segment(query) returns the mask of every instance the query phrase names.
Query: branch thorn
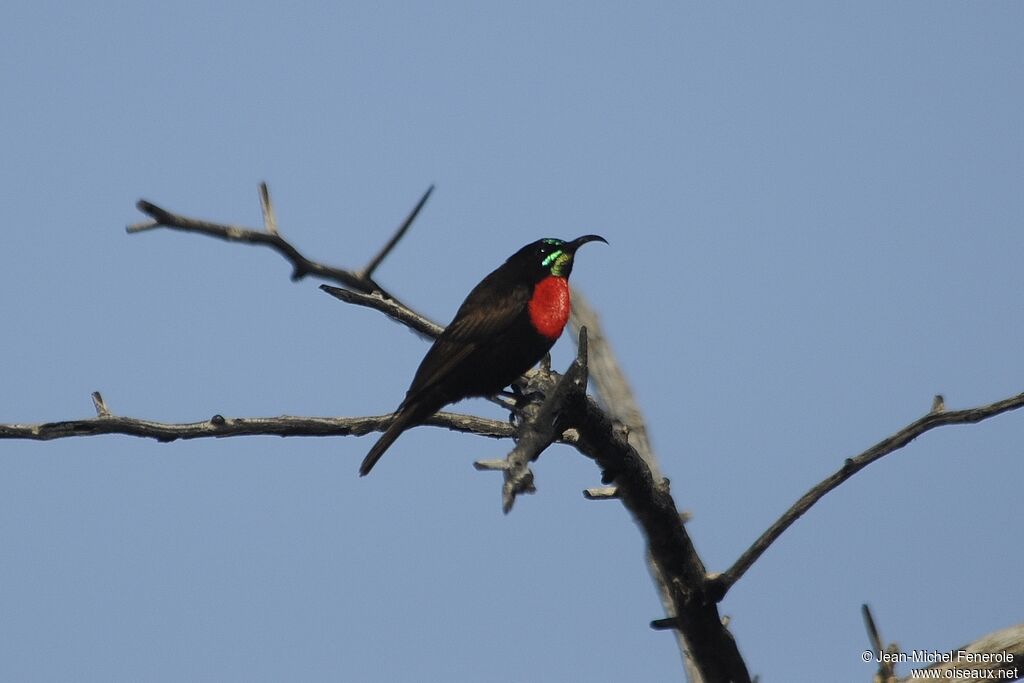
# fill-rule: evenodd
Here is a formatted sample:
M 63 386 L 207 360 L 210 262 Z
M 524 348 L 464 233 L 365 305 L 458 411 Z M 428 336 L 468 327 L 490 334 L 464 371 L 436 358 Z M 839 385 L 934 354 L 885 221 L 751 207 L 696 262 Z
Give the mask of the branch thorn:
M 504 459 L 492 459 L 490 460 L 478 460 L 473 463 L 474 468 L 480 471 L 505 471 L 509 469 L 509 463 Z
M 596 487 L 584 489 L 583 494 L 584 498 L 588 500 L 613 500 L 619 498 L 619 492 L 617 487 L 613 486 L 607 487 Z
M 668 618 L 655 619 L 650 622 L 650 627 L 654 630 L 673 630 L 679 627 L 678 619 L 675 617 L 666 617 Z
M 278 226 L 276 216 L 269 193 L 267 182 L 261 182 L 259 185 L 259 193 L 264 225 L 265 229 L 269 234 L 278 235 Z
M 106 405 L 100 391 L 94 391 L 91 395 L 92 401 L 98 417 L 103 418 L 110 417 L 111 413 Z

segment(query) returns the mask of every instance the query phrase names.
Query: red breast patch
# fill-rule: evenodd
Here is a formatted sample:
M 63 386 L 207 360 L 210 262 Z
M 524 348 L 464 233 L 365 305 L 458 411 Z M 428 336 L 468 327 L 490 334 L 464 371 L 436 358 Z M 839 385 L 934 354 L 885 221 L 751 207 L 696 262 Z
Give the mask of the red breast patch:
M 542 335 L 552 340 L 556 339 L 560 336 L 569 317 L 570 309 L 570 294 L 567 279 L 563 277 L 548 276 L 536 285 L 532 297 L 529 302 L 529 315 L 534 328 Z

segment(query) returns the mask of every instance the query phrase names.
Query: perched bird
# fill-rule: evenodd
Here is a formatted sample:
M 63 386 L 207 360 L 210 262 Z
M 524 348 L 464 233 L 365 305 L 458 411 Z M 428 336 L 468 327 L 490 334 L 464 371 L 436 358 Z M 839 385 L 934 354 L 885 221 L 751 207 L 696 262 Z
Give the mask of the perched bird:
M 478 284 L 468 295 L 451 322 L 436 340 L 421 362 L 404 399 L 387 429 L 371 449 L 360 466 L 360 475 L 365 476 L 402 432 L 423 422 L 446 405 L 469 397 L 494 395 L 506 387 L 543 358 L 561 334 L 569 316 L 570 298 L 568 282 L 577 249 L 587 242 L 607 240 L 597 235 L 585 235 L 569 242 L 552 238 L 542 239 L 524 246 Z

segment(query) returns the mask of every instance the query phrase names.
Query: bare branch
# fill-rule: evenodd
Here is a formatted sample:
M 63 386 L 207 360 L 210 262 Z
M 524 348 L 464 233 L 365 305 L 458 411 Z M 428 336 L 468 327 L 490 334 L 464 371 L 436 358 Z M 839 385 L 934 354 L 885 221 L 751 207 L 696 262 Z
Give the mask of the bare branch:
M 394 234 L 379 252 L 360 273 L 363 278 L 368 279 L 372 278 L 373 273 L 403 237 L 427 201 L 434 190 L 435 186 L 431 184 L 422 196 L 418 202 Z
M 278 436 L 319 436 L 344 435 L 359 436 L 385 429 L 392 419 L 390 415 L 352 418 L 344 417 L 304 417 L 288 416 L 245 418 L 227 418 L 217 414 L 204 421 L 189 423 L 169 423 L 112 415 L 96 391 L 92 396 L 97 408 L 97 417 L 85 419 L 33 424 L 0 424 L 0 439 L 22 439 L 43 441 L 62 438 L 115 434 L 155 439 L 161 442 L 169 442 L 181 439 L 267 435 Z M 509 438 L 515 431 L 508 422 L 440 411 L 423 424 L 495 438 Z
M 716 604 L 707 591 L 705 568 L 691 541 L 670 492 L 668 480 L 654 478 L 647 464 L 624 434 L 594 400 L 588 396 L 583 414 L 578 416 L 573 424 L 579 433 L 577 448 L 585 455 L 595 460 L 602 470 L 604 484 L 615 483 L 619 498 L 632 515 L 646 538 L 656 580 L 667 594 L 669 621 L 657 620 L 658 624 L 669 623 L 682 635 L 685 642 L 684 655 L 697 670 L 703 681 L 732 681 L 736 683 L 749 683 L 750 677 L 734 640 L 723 623 Z
M 1019 408 L 1024 407 L 1024 393 L 983 406 L 957 411 L 932 411 L 853 458 L 847 459 L 837 471 L 813 487 L 798 500 L 747 549 L 735 563 L 725 572 L 712 578 L 713 592 L 719 601 L 737 581 L 782 533 L 824 496 L 867 466 L 886 455 L 904 447 L 919 436 L 937 427 L 959 424 L 973 424 Z
M 679 513 L 670 493 L 668 480 L 660 475 L 646 435 L 646 427 L 631 390 L 609 346 L 600 335 L 597 317 L 577 291 L 574 303 L 574 324 L 592 326 L 599 332 L 593 335 L 593 376 L 607 413 L 590 398 L 584 418 L 576 425 L 580 435 L 577 447 L 602 467 L 604 483 L 614 483 L 615 496 L 623 502 L 641 528 L 648 543 L 648 566 L 661 595 L 668 617 L 651 622 L 652 628 L 668 628 L 676 632 L 688 677 L 695 681 L 751 681 L 746 666 L 714 603 L 706 593 L 706 570 L 685 529 L 685 516 Z

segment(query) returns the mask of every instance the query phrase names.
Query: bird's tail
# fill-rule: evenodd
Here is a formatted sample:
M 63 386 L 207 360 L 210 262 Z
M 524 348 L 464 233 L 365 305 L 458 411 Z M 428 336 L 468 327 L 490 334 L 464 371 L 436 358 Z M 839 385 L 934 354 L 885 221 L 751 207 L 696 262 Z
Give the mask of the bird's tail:
M 413 406 L 407 406 L 402 408 L 382 435 L 368 453 L 360 465 L 359 472 L 360 476 L 366 476 L 386 451 L 403 432 L 423 419 L 421 412 Z

